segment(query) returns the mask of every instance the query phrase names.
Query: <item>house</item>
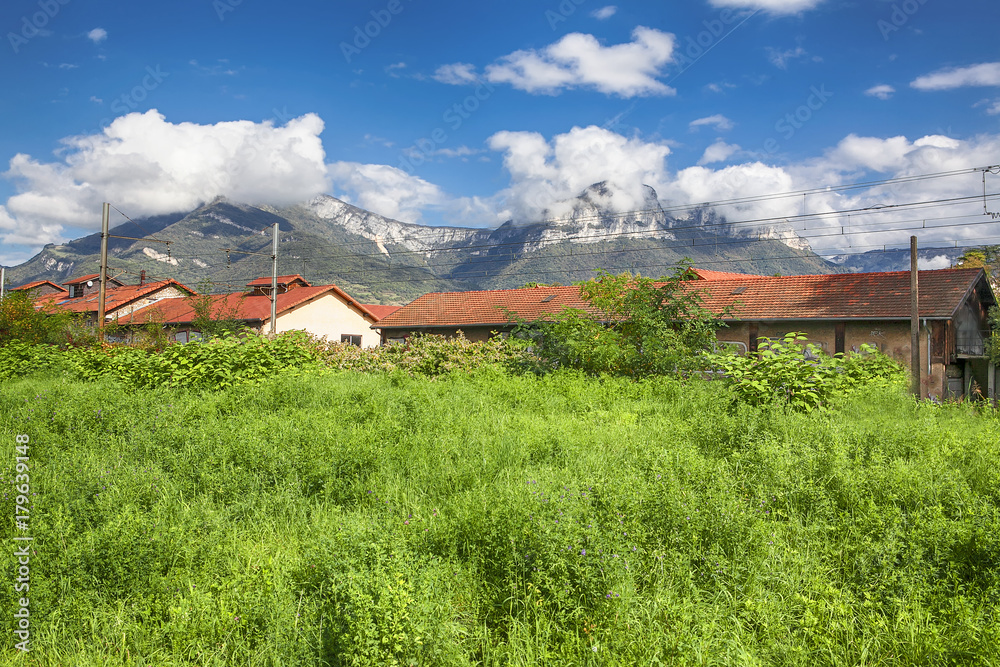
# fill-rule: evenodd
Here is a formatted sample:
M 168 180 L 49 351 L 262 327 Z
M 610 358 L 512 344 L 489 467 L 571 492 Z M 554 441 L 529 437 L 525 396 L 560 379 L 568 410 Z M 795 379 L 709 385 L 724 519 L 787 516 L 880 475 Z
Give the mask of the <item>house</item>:
M 292 330 L 301 330 L 332 341 L 348 343 L 363 347 L 377 347 L 380 341 L 378 333 L 372 330 L 383 315 L 396 310 L 396 306 L 375 306 L 361 304 L 335 285 L 313 286 L 299 276 L 283 276 L 277 292 L 275 329 L 279 333 Z M 271 301 L 269 295 L 271 278 L 263 278 L 249 282 L 250 292 L 210 295 L 210 314 L 214 319 L 234 319 L 251 328 L 263 333 L 270 330 Z M 184 342 L 200 337 L 196 322 L 195 302 L 189 298 L 161 302 L 150 308 L 119 320 L 120 324 L 134 326 L 149 322 L 161 322 L 172 331 L 175 341 Z
M 791 331 L 802 331 L 813 343 L 832 354 L 856 351 L 866 342 L 908 366 L 910 362 L 910 273 L 902 272 L 771 277 L 697 270 L 697 279 L 686 282 L 684 288 L 700 291 L 705 308 L 722 315 L 729 306 L 735 314 L 724 319 L 728 326 L 718 331 L 718 340 L 736 345 L 745 352 L 756 352 L 758 337 L 778 338 Z M 968 395 L 974 381 L 979 387 L 996 387 L 985 353 L 989 309 L 997 301 L 982 269 L 948 269 L 919 272 L 921 379 L 924 395 L 942 398 Z M 594 312 L 580 296 L 578 287 L 538 287 L 519 289 L 425 294 L 379 322 L 383 342 L 401 341 L 416 332 L 455 335 L 460 329 L 469 340 L 481 340 L 510 331 L 518 322 L 544 319 L 568 307 Z
M 10 289 L 11 292 L 18 291 L 24 291 L 29 293 L 32 299 L 45 296 L 56 295 L 64 297 L 69 296 L 69 290 L 49 280 L 40 280 L 27 283 Z
M 304 279 L 301 275 L 295 274 L 294 275 L 278 276 L 276 280 L 277 289 L 277 293 L 281 294 L 297 287 L 311 287 L 310 283 Z M 271 290 L 272 278 L 268 277 L 263 277 L 254 280 L 247 284 L 247 288 L 251 288 L 251 295 L 260 296 L 268 296 Z
M 172 279 L 168 279 L 134 285 L 126 285 L 116 280 L 109 279 L 105 295 L 105 321 L 113 321 L 162 300 L 176 299 L 196 294 L 195 291 Z M 99 288 L 93 280 L 99 276 L 86 276 L 63 284 L 70 287 L 69 293 L 51 293 L 35 298 L 36 308 L 49 306 L 83 315 L 88 324 L 95 325 L 97 320 L 99 293 Z
M 809 341 L 831 354 L 857 352 L 862 344 L 873 346 L 908 366 L 910 362 L 911 327 L 910 271 L 775 277 L 760 276 L 699 282 L 705 307 L 720 314 L 728 306 L 734 309 L 735 317 L 727 320 L 728 328 L 718 331 L 720 341 L 732 343 L 749 352 L 756 352 L 759 337 L 777 338 L 792 330 L 805 333 Z M 968 395 L 974 382 L 983 389 L 996 385 L 986 357 L 985 343 L 989 336 L 988 312 L 997 302 L 983 269 L 921 270 L 918 275 L 922 394 L 940 399 Z
M 74 298 L 86 296 L 99 293 L 100 285 L 100 274 L 94 273 L 62 283 L 68 289 L 70 298 Z M 114 278 L 108 277 L 105 290 L 109 290 L 124 286 L 123 283 Z

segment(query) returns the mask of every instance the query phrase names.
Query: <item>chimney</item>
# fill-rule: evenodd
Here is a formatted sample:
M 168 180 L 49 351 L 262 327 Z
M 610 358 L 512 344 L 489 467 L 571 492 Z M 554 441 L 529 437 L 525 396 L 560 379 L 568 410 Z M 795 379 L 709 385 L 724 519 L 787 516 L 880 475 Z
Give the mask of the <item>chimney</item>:
M 139 280 L 140 280 L 139 285 L 141 286 L 145 284 L 146 276 L 146 270 L 141 270 Z

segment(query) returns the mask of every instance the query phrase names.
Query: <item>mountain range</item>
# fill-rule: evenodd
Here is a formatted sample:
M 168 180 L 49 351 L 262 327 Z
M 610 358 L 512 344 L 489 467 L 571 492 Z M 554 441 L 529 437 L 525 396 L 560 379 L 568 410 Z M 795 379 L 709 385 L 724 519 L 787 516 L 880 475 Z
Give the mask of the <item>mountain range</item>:
M 509 221 L 494 229 L 420 225 L 393 220 L 327 195 L 284 208 L 231 202 L 221 197 L 194 210 L 144 218 L 113 227 L 109 241 L 109 274 L 127 283 L 137 283 L 143 270 L 149 280 L 172 278 L 198 290 L 237 291 L 252 279 L 271 274 L 272 230 L 276 222 L 279 230 L 278 274 L 299 274 L 314 284 L 334 283 L 365 303 L 404 304 L 426 292 L 513 288 L 532 282 L 568 284 L 593 277 L 597 269 L 661 276 L 684 258 L 705 269 L 762 274 L 816 274 L 858 270 L 896 270 L 901 258 L 889 253 L 867 253 L 828 261 L 812 252 L 807 242 L 790 230 L 777 227 L 749 231 L 729 225 L 712 210 L 701 210 L 686 219 L 673 218 L 664 211 L 653 189 L 646 186 L 642 210 L 615 214 L 607 204 L 611 195 L 606 184 L 598 182 L 568 204 L 569 213 L 543 222 L 520 224 Z M 59 282 L 99 271 L 100 237 L 99 232 L 61 245 L 50 244 L 24 264 L 8 269 L 9 284 L 14 286 L 36 280 Z

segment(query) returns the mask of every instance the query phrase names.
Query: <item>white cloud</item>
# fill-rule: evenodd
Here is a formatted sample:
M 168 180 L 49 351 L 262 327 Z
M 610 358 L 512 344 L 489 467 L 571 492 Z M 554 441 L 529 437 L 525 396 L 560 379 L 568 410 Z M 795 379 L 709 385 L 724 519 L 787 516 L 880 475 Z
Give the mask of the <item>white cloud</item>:
M 475 66 L 468 63 L 455 63 L 439 66 L 432 77 L 433 79 L 442 83 L 453 85 L 463 85 L 475 82 L 479 80 L 475 70 Z
M 921 90 L 945 90 L 963 87 L 978 86 L 1000 86 L 1000 61 L 991 63 L 983 63 L 965 67 L 944 69 L 919 77 L 909 84 L 914 88 Z
M 480 149 L 474 149 L 464 145 L 454 149 L 448 148 L 442 148 L 434 151 L 433 155 L 439 155 L 450 158 L 464 158 L 484 152 Z
M 498 195 L 503 208 L 500 218 L 521 221 L 539 220 L 542 216 L 559 216 L 568 212 L 568 203 L 592 184 L 606 182 L 614 194 L 607 204 L 612 210 L 627 211 L 643 207 L 645 199 L 644 184 L 657 188 L 666 184 L 665 158 L 671 151 L 666 144 L 627 138 L 611 131 L 594 126 L 583 128 L 576 127 L 547 141 L 541 134 L 530 132 L 498 132 L 488 139 L 490 149 L 504 153 L 503 162 L 511 178 L 510 185 Z
M 734 127 L 733 122 L 725 116 L 721 114 L 715 114 L 710 116 L 697 119 L 689 123 L 689 129 L 696 130 L 703 126 L 712 126 L 718 131 L 728 131 Z
M 103 41 L 107 38 L 107 31 L 102 28 L 95 28 L 87 33 L 87 38 L 97 44 Z
M 993 101 L 987 108 L 987 113 L 991 115 L 996 115 L 1000 114 L 1000 99 Z
M 641 26 L 632 31 L 633 42 L 604 47 L 593 35 L 577 33 L 568 34 L 556 42 L 540 50 L 519 50 L 486 67 L 487 80 L 496 83 L 507 83 L 516 88 L 535 94 L 557 94 L 563 90 L 576 88 L 593 89 L 606 94 L 627 97 L 651 95 L 672 95 L 676 91 L 656 79 L 666 65 L 672 61 L 675 39 L 672 34 Z
M 780 69 L 785 70 L 787 69 L 789 61 L 806 56 L 806 51 L 800 46 L 792 49 L 782 51 L 771 47 L 767 47 L 768 58 L 771 63 Z
M 397 63 L 391 64 L 386 67 L 385 68 L 386 73 L 395 78 L 399 77 L 398 71 L 405 69 L 408 65 L 404 62 L 399 62 Z
M 91 231 L 99 226 L 101 202 L 109 201 L 133 217 L 190 210 L 220 195 L 243 202 L 294 203 L 303 201 L 328 189 L 323 146 L 319 138 L 324 122 L 314 114 L 308 114 L 277 127 L 271 122 L 230 121 L 209 125 L 167 122 L 156 110 L 134 113 L 116 119 L 100 133 L 64 138 L 56 161 L 39 161 L 26 154 L 16 154 L 3 176 L 17 183 L 19 193 L 7 199 L 6 209 L 16 222 L 15 230 L 4 235 L 4 243 L 21 242 L 14 239 L 31 239 L 34 244 L 55 240 L 65 226 Z
M 709 164 L 726 161 L 727 159 L 740 150 L 740 146 L 733 144 L 728 144 L 721 140 L 717 140 L 704 151 L 703 155 L 698 162 L 699 165 Z
M 762 10 L 775 15 L 781 15 L 794 14 L 813 9 L 821 4 L 824 0 L 710 0 L 710 4 L 716 7 L 726 7 L 730 8 Z
M 591 12 L 591 16 L 599 20 L 606 20 L 612 17 L 617 11 L 617 6 L 609 5 L 610 6 L 605 6 Z
M 896 91 L 893 86 L 885 84 L 880 84 L 870 88 L 865 91 L 865 95 L 872 96 L 882 100 L 889 100 Z
M 92 95 L 89 99 L 89 101 L 99 104 L 103 104 L 103 99 L 97 97 Z

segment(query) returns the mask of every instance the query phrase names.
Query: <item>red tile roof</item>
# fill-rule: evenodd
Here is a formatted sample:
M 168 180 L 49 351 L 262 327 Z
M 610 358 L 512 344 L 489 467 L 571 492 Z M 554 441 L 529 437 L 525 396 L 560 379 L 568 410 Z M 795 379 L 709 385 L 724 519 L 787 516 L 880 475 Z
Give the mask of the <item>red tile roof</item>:
M 194 295 L 195 291 L 172 279 L 167 279 L 160 281 L 147 283 L 143 285 L 127 285 L 106 290 L 105 305 L 106 313 L 110 313 L 144 297 L 149 296 L 162 289 L 172 286 Z M 52 305 L 58 308 L 80 313 L 97 312 L 99 293 L 95 293 L 81 297 L 69 298 L 56 294 L 42 296 L 35 300 L 36 307 L 42 305 Z
M 379 321 L 379 328 L 399 327 L 403 328 L 481 326 L 506 324 L 512 321 L 506 311 L 511 311 L 520 319 L 531 321 L 560 312 L 565 307 L 590 310 L 588 304 L 581 298 L 579 286 L 563 286 L 557 287 L 540 286 L 507 290 L 432 293 L 424 295 Z
M 10 289 L 10 291 L 23 291 L 45 286 L 49 286 L 62 292 L 68 293 L 68 290 L 61 286 L 49 280 L 41 280 L 39 281 L 35 281 L 16 287 Z
M 740 274 L 740 279 L 709 278 L 685 283 L 686 287 L 702 294 L 705 308 L 721 314 L 727 306 L 735 307 L 735 319 L 751 320 L 848 319 L 887 319 L 908 318 L 910 314 L 909 272 L 900 272 L 772 277 Z M 432 293 L 422 296 L 380 321 L 379 328 L 453 328 L 502 325 L 513 321 L 506 313 L 511 310 L 517 319 L 532 321 L 559 312 L 566 306 L 594 312 L 580 296 L 579 287 L 569 286 L 469 292 Z M 948 269 L 919 272 L 920 316 L 934 319 L 951 317 L 984 275 L 981 269 Z
M 380 320 L 392 313 L 400 309 L 400 306 L 386 305 L 380 305 L 366 304 L 363 306 Z
M 264 322 L 270 319 L 271 306 L 270 297 L 261 295 L 250 295 L 246 293 L 232 293 L 228 294 L 211 295 L 212 303 L 211 313 L 213 317 L 227 317 L 234 313 L 236 318 L 248 322 Z M 161 301 L 118 320 L 120 324 L 143 323 L 153 320 L 162 321 L 166 324 L 186 324 L 195 320 L 195 311 L 189 299 L 171 299 Z M 334 293 L 372 322 L 377 322 L 379 318 L 366 307 L 359 303 L 335 285 L 301 287 L 277 295 L 276 311 L 279 315 L 298 306 L 329 293 Z
M 823 319 L 905 319 L 910 317 L 910 273 L 906 271 L 893 272 L 767 277 L 738 280 L 721 280 L 691 285 L 703 293 L 704 306 L 720 314 L 726 306 L 735 306 L 735 318 L 744 320 Z M 950 319 L 984 275 L 981 269 L 946 269 L 918 272 L 919 313 L 921 318 Z
M 745 279 L 760 278 L 765 277 L 754 274 L 744 274 L 709 270 L 697 268 L 690 269 L 697 275 L 700 280 L 716 280 Z
M 89 280 L 98 280 L 101 274 L 95 273 L 76 278 L 72 280 L 63 282 L 64 285 L 73 285 L 88 281 Z
M 286 285 L 296 281 L 302 282 L 304 286 L 311 286 L 311 284 L 298 274 L 294 274 L 290 275 L 277 276 L 277 285 Z M 264 277 L 255 279 L 247 284 L 247 287 L 269 287 L 272 281 L 272 277 Z

